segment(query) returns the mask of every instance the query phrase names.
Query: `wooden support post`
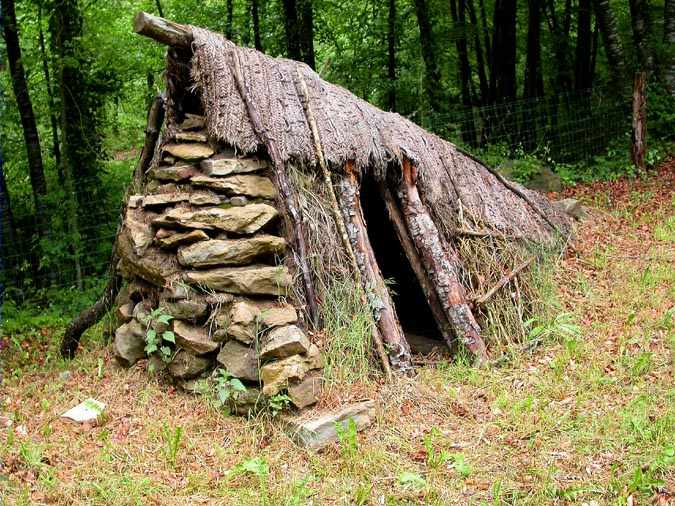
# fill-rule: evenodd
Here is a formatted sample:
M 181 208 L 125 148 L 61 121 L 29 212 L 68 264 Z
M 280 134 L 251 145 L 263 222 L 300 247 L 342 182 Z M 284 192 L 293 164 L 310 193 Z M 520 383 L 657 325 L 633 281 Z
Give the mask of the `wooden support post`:
M 171 46 L 182 48 L 189 49 L 193 40 L 192 32 L 188 26 L 176 23 L 141 11 L 134 16 L 133 27 L 135 33 L 151 38 L 161 43 Z
M 631 159 L 636 168 L 639 172 L 644 173 L 646 169 L 645 159 L 646 147 L 646 72 L 639 72 L 635 74 L 632 101 L 632 130 Z
M 473 315 L 467 301 L 465 291 L 460 281 L 460 267 L 459 256 L 452 246 L 444 247 L 438 230 L 421 200 L 416 186 L 417 170 L 408 159 L 403 159 L 403 174 L 400 194 L 403 213 L 407 223 L 407 227 L 426 268 L 444 311 L 456 337 L 483 363 L 488 357 L 486 347 L 480 333 L 480 328 Z
M 360 202 L 358 182 L 351 163 L 346 165 L 346 174 L 336 184 L 343 216 L 361 275 L 362 285 L 367 295 L 380 333 L 387 348 L 387 352 L 393 370 L 400 373 L 406 373 L 412 370 L 412 360 L 410 348 L 397 317 L 394 305 L 376 260 L 369 238 Z
M 401 245 L 421 287 L 436 323 L 439 331 L 450 348 L 454 336 L 451 328 L 437 294 L 425 270 L 421 259 L 406 227 L 404 218 L 393 195 L 387 186 L 383 183 L 378 183 L 378 189 L 383 199 L 391 222 Z

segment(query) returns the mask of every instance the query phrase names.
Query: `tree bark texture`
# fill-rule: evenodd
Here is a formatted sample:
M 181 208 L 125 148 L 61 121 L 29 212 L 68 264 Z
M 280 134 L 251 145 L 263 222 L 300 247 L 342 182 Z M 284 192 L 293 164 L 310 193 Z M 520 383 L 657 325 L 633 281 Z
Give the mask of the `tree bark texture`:
M 590 89 L 592 85 L 591 61 L 592 57 L 592 38 L 591 27 L 592 9 L 591 0 L 579 0 L 577 15 L 577 35 L 575 53 L 575 80 L 574 85 L 577 92 Z
M 193 38 L 190 29 L 186 26 L 143 12 L 139 12 L 135 17 L 133 23 L 133 28 L 135 33 L 151 38 L 166 45 L 184 49 L 189 49 Z M 231 35 L 226 37 L 230 39 Z
M 302 61 L 313 69 L 316 68 L 314 46 L 314 34 L 313 5 L 312 0 L 298 0 L 299 13 L 298 11 L 300 28 L 299 37 L 300 49 L 302 57 Z
M 631 158 L 638 171 L 643 172 L 646 170 L 645 160 L 647 128 L 646 121 L 646 83 L 647 79 L 646 72 L 639 72 L 635 74 L 632 101 L 632 131 Z
M 619 90 L 625 89 L 626 65 L 623 47 L 619 33 L 616 18 L 608 0 L 593 0 L 595 13 L 606 54 L 612 79 Z
M 664 9 L 664 19 L 663 42 L 666 48 L 666 53 L 663 68 L 663 73 L 665 84 L 671 95 L 675 96 L 675 0 L 665 0 Z
M 483 105 L 489 103 L 489 83 L 487 77 L 483 52 L 481 45 L 480 34 L 480 29 L 474 7 L 473 0 L 467 0 L 467 6 L 470 22 L 473 28 L 474 38 L 474 46 L 476 61 L 476 66 L 479 80 L 480 92 L 480 103 Z
M 415 8 L 419 29 L 421 50 L 425 68 L 424 86 L 432 112 L 437 113 L 443 112 L 444 108 L 441 89 L 441 77 L 431 24 L 429 16 L 428 6 L 426 0 L 415 0 Z
M 254 43 L 255 49 L 262 52 L 263 48 L 261 39 L 260 26 L 259 4 L 259 0 L 251 0 L 251 13 L 252 23 L 254 38 Z
M 456 36 L 455 43 L 458 57 L 459 69 L 459 76 L 462 104 L 464 107 L 464 118 L 462 129 L 462 136 L 464 141 L 472 146 L 477 146 L 476 130 L 473 118 L 472 104 L 470 83 L 471 79 L 471 69 L 468 54 L 468 48 L 466 36 L 466 11 L 465 0 L 450 0 L 450 9 Z
M 528 0 L 528 22 L 526 63 L 524 85 L 524 96 L 527 98 L 534 98 L 543 96 L 544 92 L 544 88 L 541 67 L 541 6 L 539 0 Z
M 33 108 L 27 84 L 23 65 L 15 11 L 14 0 L 2 0 L 1 5 L 2 9 L 1 16 L 12 85 L 21 121 L 27 157 L 30 181 L 35 207 L 35 222 L 37 226 L 37 236 L 42 237 L 46 232 L 46 208 L 44 200 L 47 190 L 39 137 Z
M 461 265 L 457 251 L 447 242 L 445 248 L 438 230 L 420 198 L 416 184 L 417 170 L 408 159 L 404 159 L 400 193 L 403 214 L 407 223 L 407 227 L 421 257 L 434 286 L 444 311 L 457 339 L 483 363 L 488 358 L 486 346 L 480 334 L 480 328 L 471 311 L 460 278 Z
M 300 45 L 300 41 L 299 26 L 296 0 L 282 0 L 282 2 L 284 13 L 284 24 L 288 58 L 298 61 L 302 61 L 302 57 Z
M 389 0 L 388 5 L 387 57 L 388 73 L 387 72 L 388 79 L 387 102 L 388 109 L 394 113 L 396 110 L 396 81 L 397 77 L 396 60 L 396 22 L 397 18 L 396 7 L 396 0 Z
M 347 232 L 354 251 L 361 276 L 362 285 L 365 292 L 377 326 L 387 349 L 387 353 L 393 370 L 399 373 L 406 373 L 412 370 L 412 361 L 410 349 L 398 319 L 394 305 L 378 265 L 369 239 L 366 225 L 361 207 L 358 183 L 355 172 L 348 167 L 345 176 L 340 179 L 336 185 L 344 220 L 347 225 Z
M 58 122 L 51 78 L 49 69 L 49 65 L 42 23 L 42 5 L 38 5 L 38 12 L 39 44 L 41 56 L 43 73 L 45 78 L 45 83 L 47 92 L 50 121 L 52 137 L 52 151 L 58 172 L 60 184 L 63 184 L 64 180 L 61 163 L 60 143 L 58 129 Z

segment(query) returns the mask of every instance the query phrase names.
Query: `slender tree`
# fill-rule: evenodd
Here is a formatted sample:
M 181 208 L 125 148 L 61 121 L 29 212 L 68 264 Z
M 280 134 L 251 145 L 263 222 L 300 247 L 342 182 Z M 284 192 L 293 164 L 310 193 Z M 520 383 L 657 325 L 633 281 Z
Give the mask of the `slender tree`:
M 58 121 L 49 67 L 49 63 L 45 41 L 42 19 L 42 15 L 43 7 L 41 2 L 38 8 L 38 27 L 39 43 L 42 66 L 47 94 L 52 138 L 52 152 L 59 176 L 59 182 L 63 185 L 64 179 L 61 163 L 60 145 L 58 127 Z
M 489 101 L 489 83 L 487 77 L 485 66 L 485 62 L 481 45 L 480 31 L 474 6 L 473 0 L 467 0 L 467 8 L 469 15 L 470 22 L 472 26 L 472 31 L 474 35 L 474 47 L 476 62 L 476 67 L 479 79 L 480 93 L 480 102 L 486 105 Z
M 637 68 L 650 74 L 654 71 L 654 57 L 651 44 L 651 29 L 650 6 L 650 0 L 629 0 L 630 7 L 632 31 L 638 62 Z
M 664 24 L 663 42 L 666 49 L 666 55 L 663 67 L 663 74 L 666 85 L 670 93 L 675 97 L 675 0 L 665 0 L 664 9 Z
M 396 0 L 388 0 L 388 15 L 387 48 L 387 75 L 388 79 L 387 100 L 387 106 L 390 111 L 396 111 L 396 81 L 397 77 L 396 56 L 396 23 L 397 19 Z
M 284 13 L 284 22 L 287 51 L 287 56 L 291 59 L 301 61 L 302 57 L 300 43 L 299 26 L 296 0 L 282 0 L 282 2 Z
M 555 64 L 555 92 L 570 92 L 573 86 L 573 77 L 572 62 L 570 56 L 571 3 L 571 0 L 566 0 L 562 13 L 562 20 L 556 10 L 556 4 L 553 0 L 549 0 L 545 4 L 545 8 L 544 12 L 552 35 Z
M 30 178 L 35 208 L 38 237 L 42 237 L 46 232 L 46 211 L 45 198 L 47 190 L 39 137 L 33 108 L 26 80 L 22 58 L 15 9 L 14 0 L 2 0 L 0 4 L 1 10 L 0 14 L 6 46 L 7 56 L 13 89 L 16 100 L 22 126 Z
M 495 0 L 494 27 L 492 56 L 493 62 L 491 80 L 491 94 L 497 102 L 512 101 L 516 96 L 516 0 Z
M 579 0 L 577 15 L 577 34 L 575 54 L 575 75 L 574 86 L 576 91 L 580 91 L 590 89 L 592 85 L 592 71 L 591 67 L 592 61 L 592 38 L 591 27 L 592 11 L 591 0 Z
M 300 32 L 299 33 L 299 41 L 302 60 L 313 69 L 315 68 L 314 33 L 313 8 L 312 0 L 298 0 L 298 11 Z
M 429 14 L 428 7 L 426 0 L 414 0 L 415 9 L 420 33 L 420 42 L 425 68 L 424 88 L 428 97 L 430 108 L 435 113 L 440 113 L 444 111 L 441 87 L 441 77 L 432 30 Z
M 226 30 L 225 35 L 228 40 L 232 40 L 233 36 L 233 0 L 227 0 L 226 5 Z
M 251 0 L 251 12 L 252 24 L 254 39 L 254 45 L 257 50 L 262 52 L 263 50 L 261 38 L 260 27 L 259 4 L 259 0 Z
M 450 9 L 454 27 L 455 37 L 455 44 L 458 56 L 460 89 L 462 104 L 464 107 L 464 113 L 462 133 L 463 141 L 473 146 L 477 144 L 475 125 L 473 119 L 470 79 L 471 81 L 471 69 L 468 54 L 468 48 L 466 34 L 466 11 L 465 0 L 450 0 Z
M 602 38 L 612 78 L 618 90 L 626 88 L 626 72 L 625 59 L 623 47 L 619 33 L 616 18 L 608 0 L 593 0 L 594 9 L 599 27 L 600 34 Z
M 528 0 L 528 21 L 527 44 L 527 51 L 524 84 L 524 97 L 531 98 L 543 96 L 544 92 L 544 88 L 541 67 L 541 8 L 539 0 Z

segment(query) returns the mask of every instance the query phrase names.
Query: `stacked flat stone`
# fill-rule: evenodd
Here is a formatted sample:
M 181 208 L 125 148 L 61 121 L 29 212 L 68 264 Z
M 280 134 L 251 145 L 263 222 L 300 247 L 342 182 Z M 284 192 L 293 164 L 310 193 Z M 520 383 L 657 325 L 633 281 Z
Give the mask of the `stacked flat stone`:
M 245 412 L 247 405 L 286 391 L 295 406 L 302 408 L 315 403 L 321 388 L 322 359 L 318 348 L 311 343 L 299 325 L 295 307 L 280 300 L 287 295 L 292 283 L 291 275 L 281 261 L 288 245 L 279 232 L 279 214 L 274 204 L 276 189 L 271 179 L 268 161 L 252 157 L 241 158 L 229 149 L 214 150 L 208 142 L 202 117 L 189 115 L 173 138 L 163 144 L 160 162 L 150 171 L 142 194 L 129 198 L 125 222 L 118 238 L 119 269 L 128 284 L 118 299 L 117 314 L 120 325 L 115 334 L 113 349 L 118 361 L 127 367 L 146 357 L 144 349 L 148 324 L 163 327 L 154 329 L 158 334 L 171 329 L 175 337 L 171 363 L 165 364 L 155 356 L 149 357 L 153 365 L 166 371 L 189 391 L 196 378 L 207 377 L 215 367 L 221 367 L 248 385 L 237 409 Z M 173 317 L 169 325 L 149 323 L 149 315 L 156 308 Z

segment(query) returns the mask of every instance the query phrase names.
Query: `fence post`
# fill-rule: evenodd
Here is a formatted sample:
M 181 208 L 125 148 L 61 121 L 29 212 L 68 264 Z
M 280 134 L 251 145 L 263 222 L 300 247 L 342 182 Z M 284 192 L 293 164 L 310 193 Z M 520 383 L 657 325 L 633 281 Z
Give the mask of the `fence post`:
M 633 163 L 639 172 L 644 172 L 646 168 L 645 163 L 646 139 L 646 72 L 638 72 L 635 74 L 632 99 L 632 129 L 631 158 Z

